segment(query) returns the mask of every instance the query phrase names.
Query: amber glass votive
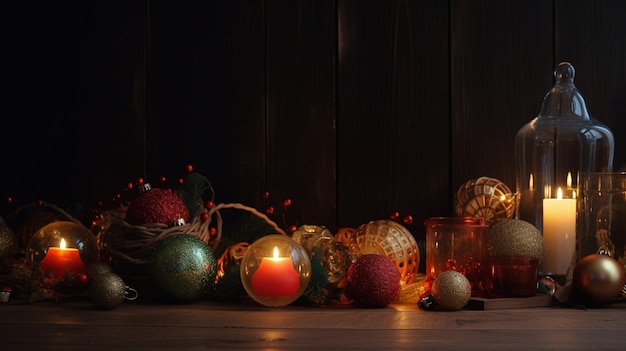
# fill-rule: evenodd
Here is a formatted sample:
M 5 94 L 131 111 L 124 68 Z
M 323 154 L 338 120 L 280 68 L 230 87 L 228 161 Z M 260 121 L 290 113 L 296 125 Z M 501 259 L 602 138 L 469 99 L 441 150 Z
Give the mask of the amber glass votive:
M 538 259 L 531 257 L 503 256 L 494 256 L 488 258 L 490 274 L 490 277 L 487 289 L 487 295 L 490 297 L 527 297 L 534 296 L 537 292 L 538 268 Z
M 454 270 L 466 276 L 472 285 L 472 296 L 477 297 L 483 296 L 484 285 L 487 278 L 486 264 L 487 254 L 487 247 L 486 243 L 489 227 L 485 222 L 484 218 L 462 217 L 431 217 L 425 221 L 426 233 L 426 275 L 429 280 L 434 280 L 438 274 L 448 270 Z

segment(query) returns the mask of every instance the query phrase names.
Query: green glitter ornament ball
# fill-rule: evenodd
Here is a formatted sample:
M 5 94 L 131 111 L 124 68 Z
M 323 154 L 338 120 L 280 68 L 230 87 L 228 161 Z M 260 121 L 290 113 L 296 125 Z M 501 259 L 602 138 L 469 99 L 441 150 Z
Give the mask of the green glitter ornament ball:
M 159 242 L 152 253 L 148 266 L 148 273 L 150 281 L 158 294 L 168 302 L 179 303 L 188 303 L 200 300 L 207 295 L 214 286 L 217 273 L 217 260 L 210 246 L 197 237 L 185 234 L 175 234 L 164 239 Z

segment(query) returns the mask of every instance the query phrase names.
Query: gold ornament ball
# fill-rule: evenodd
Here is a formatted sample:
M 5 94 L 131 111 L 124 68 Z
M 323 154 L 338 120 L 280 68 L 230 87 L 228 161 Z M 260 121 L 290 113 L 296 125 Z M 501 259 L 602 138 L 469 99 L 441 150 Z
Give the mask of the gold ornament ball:
M 471 285 L 468 279 L 461 273 L 450 270 L 441 273 L 434 279 L 431 290 L 431 295 L 441 309 L 446 310 L 453 311 L 462 309 L 468 302 L 471 297 Z
M 529 222 L 517 219 L 505 219 L 494 224 L 490 227 L 487 245 L 489 256 L 505 256 L 530 257 L 537 258 L 542 265 L 546 254 L 545 243 L 543 237 L 537 228 Z
M 88 294 L 91 300 L 96 307 L 102 309 L 113 309 L 123 302 L 126 292 L 126 286 L 122 278 L 113 272 L 107 272 L 95 276 L 89 284 L 88 290 Z
M 86 272 L 87 276 L 90 280 L 92 279 L 96 276 L 105 273 L 113 272 L 113 270 L 111 266 L 107 263 L 102 261 L 95 261 L 87 266 L 86 268 Z
M 598 254 L 591 254 L 581 259 L 576 265 L 573 274 L 573 282 L 574 288 L 588 299 L 592 304 L 601 304 L 613 299 L 618 299 L 626 282 L 624 267 L 616 260 L 608 255 Z
M 458 189 L 455 200 L 455 215 L 462 217 L 477 217 L 484 218 L 486 223 L 492 224 L 500 220 L 513 217 L 515 210 L 515 195 L 506 184 L 495 178 L 483 176 L 476 179 L 469 180 Z
M 19 244 L 17 236 L 14 233 L 0 216 L 0 260 L 6 258 L 13 257 L 19 250 Z

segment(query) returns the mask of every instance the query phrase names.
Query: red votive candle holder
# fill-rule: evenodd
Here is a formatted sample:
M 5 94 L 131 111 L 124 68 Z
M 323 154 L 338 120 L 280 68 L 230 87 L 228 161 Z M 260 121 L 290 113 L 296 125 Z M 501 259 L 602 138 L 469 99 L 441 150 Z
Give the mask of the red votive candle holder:
M 531 257 L 505 256 L 494 256 L 488 258 L 490 275 L 487 291 L 488 297 L 496 298 L 497 297 L 528 297 L 536 295 L 537 291 L 538 271 L 538 259 Z

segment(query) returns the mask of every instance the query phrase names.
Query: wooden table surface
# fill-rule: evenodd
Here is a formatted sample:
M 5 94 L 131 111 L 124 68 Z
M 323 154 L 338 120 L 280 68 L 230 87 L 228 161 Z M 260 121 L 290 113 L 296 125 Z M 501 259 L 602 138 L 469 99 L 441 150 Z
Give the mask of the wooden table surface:
M 183 305 L 173 305 L 135 300 L 125 302 L 112 310 L 96 310 L 89 301 L 78 300 L 70 302 L 6 303 L 0 304 L 0 342 L 3 350 L 195 350 L 221 349 L 230 350 L 496 350 L 626 350 L 626 304 L 619 303 L 601 308 L 581 309 L 558 306 L 479 311 L 465 310 L 451 312 L 422 310 L 414 303 L 395 303 L 385 308 L 368 309 L 351 306 L 312 306 L 294 305 L 278 308 L 269 308 L 250 301 L 231 303 L 204 301 Z

